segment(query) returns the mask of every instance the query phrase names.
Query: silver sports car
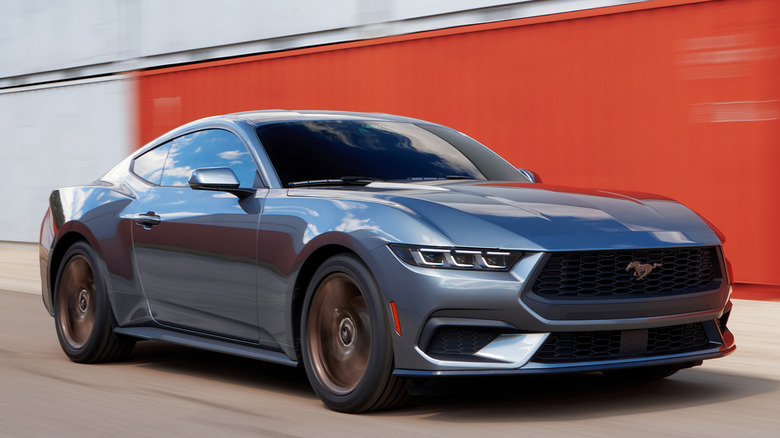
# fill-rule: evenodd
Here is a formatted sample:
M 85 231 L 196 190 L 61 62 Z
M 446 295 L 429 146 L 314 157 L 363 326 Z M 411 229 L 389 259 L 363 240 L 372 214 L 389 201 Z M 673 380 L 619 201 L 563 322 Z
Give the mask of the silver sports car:
M 735 350 L 734 340 L 726 325 L 731 308 L 729 275 L 718 232 L 691 210 L 669 199 L 649 194 L 577 189 L 540 184 L 532 172 L 517 169 L 466 135 L 434 123 L 390 115 L 316 111 L 258 111 L 206 118 L 175 129 L 143 147 L 91 184 L 54 190 L 40 233 L 43 302 L 55 319 L 58 339 L 66 355 L 75 362 L 89 363 L 124 359 L 138 340 L 155 339 L 304 368 L 314 390 L 328 408 L 349 413 L 391 408 L 406 400 L 408 383 L 443 376 L 601 371 L 607 376 L 627 380 L 655 380 Z

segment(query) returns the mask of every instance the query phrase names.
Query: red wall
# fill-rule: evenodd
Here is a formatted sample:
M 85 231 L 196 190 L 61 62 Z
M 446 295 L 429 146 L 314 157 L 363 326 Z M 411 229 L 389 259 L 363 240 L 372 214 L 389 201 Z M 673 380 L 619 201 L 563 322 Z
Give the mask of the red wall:
M 780 285 L 780 273 L 774 268 L 773 249 L 780 247 L 780 228 L 775 225 L 780 214 L 780 119 L 780 2 L 772 0 L 661 0 L 622 6 L 444 30 L 148 71 L 137 73 L 139 137 L 144 143 L 180 124 L 209 115 L 256 109 L 325 109 L 386 112 L 427 119 L 457 128 L 497 151 L 515 165 L 537 171 L 546 183 L 655 192 L 677 199 L 709 219 L 728 237 L 725 249 L 739 282 Z

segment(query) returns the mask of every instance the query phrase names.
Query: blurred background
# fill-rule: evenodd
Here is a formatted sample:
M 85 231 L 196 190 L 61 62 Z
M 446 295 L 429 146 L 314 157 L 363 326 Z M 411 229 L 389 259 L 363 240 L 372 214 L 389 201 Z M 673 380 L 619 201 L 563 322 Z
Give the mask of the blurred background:
M 779 290 L 780 276 L 772 255 L 780 243 L 780 4 L 775 0 L 425 0 L 228 0 L 217 2 L 202 0 L 0 0 L 0 241 L 35 242 L 51 189 L 93 181 L 132 151 L 177 125 L 210 115 L 257 109 L 326 109 L 393 113 L 444 123 L 470 135 L 517 165 L 535 171 L 546 184 L 654 192 L 681 201 L 709 220 L 727 236 L 725 249 L 738 283 Z

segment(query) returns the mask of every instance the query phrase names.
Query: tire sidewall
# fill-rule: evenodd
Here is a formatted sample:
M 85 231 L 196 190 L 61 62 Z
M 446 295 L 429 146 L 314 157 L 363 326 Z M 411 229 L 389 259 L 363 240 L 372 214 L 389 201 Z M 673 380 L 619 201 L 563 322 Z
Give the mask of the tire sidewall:
M 308 286 L 304 302 L 300 328 L 302 359 L 309 380 L 313 388 L 325 405 L 334 410 L 345 412 L 360 412 L 370 409 L 381 396 L 393 369 L 393 357 L 391 335 L 387 323 L 388 319 L 383 300 L 372 274 L 359 258 L 349 254 L 341 254 L 328 259 L 319 267 Z M 323 385 L 314 371 L 307 332 L 311 302 L 322 280 L 332 273 L 343 273 L 348 275 L 354 280 L 364 297 L 370 314 L 371 342 L 369 357 L 365 372 L 355 389 L 344 395 L 334 394 Z
M 54 296 L 55 324 L 58 339 L 63 350 L 70 359 L 75 362 L 91 362 L 97 356 L 105 342 L 111 326 L 109 307 L 104 279 L 94 252 L 90 246 L 83 242 L 78 242 L 68 249 L 59 267 L 56 279 Z M 95 319 L 92 331 L 84 345 L 79 348 L 73 348 L 67 341 L 61 327 L 61 319 L 59 301 L 60 283 L 64 270 L 71 258 L 77 255 L 81 255 L 86 259 L 92 271 L 95 291 Z

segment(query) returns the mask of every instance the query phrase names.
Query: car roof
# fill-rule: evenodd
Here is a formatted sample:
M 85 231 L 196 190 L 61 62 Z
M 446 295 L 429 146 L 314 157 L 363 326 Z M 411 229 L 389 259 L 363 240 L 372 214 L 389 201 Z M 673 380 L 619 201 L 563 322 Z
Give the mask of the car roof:
M 204 128 L 232 126 L 240 129 L 242 127 L 251 129 L 265 124 L 285 122 L 324 120 L 386 121 L 433 125 L 433 123 L 423 120 L 389 114 L 340 111 L 316 110 L 286 110 L 276 109 L 274 110 L 263 110 L 240 112 L 207 117 L 189 122 L 163 134 L 137 150 L 131 155 L 139 156 L 157 145 L 191 131 Z
M 352 112 L 346 111 L 308 110 L 260 110 L 234 113 L 216 117 L 223 119 L 231 119 L 237 122 L 243 122 L 257 125 L 269 123 L 296 121 L 327 120 L 365 120 L 388 121 L 419 123 L 431 124 L 429 122 L 407 117 L 381 113 Z

